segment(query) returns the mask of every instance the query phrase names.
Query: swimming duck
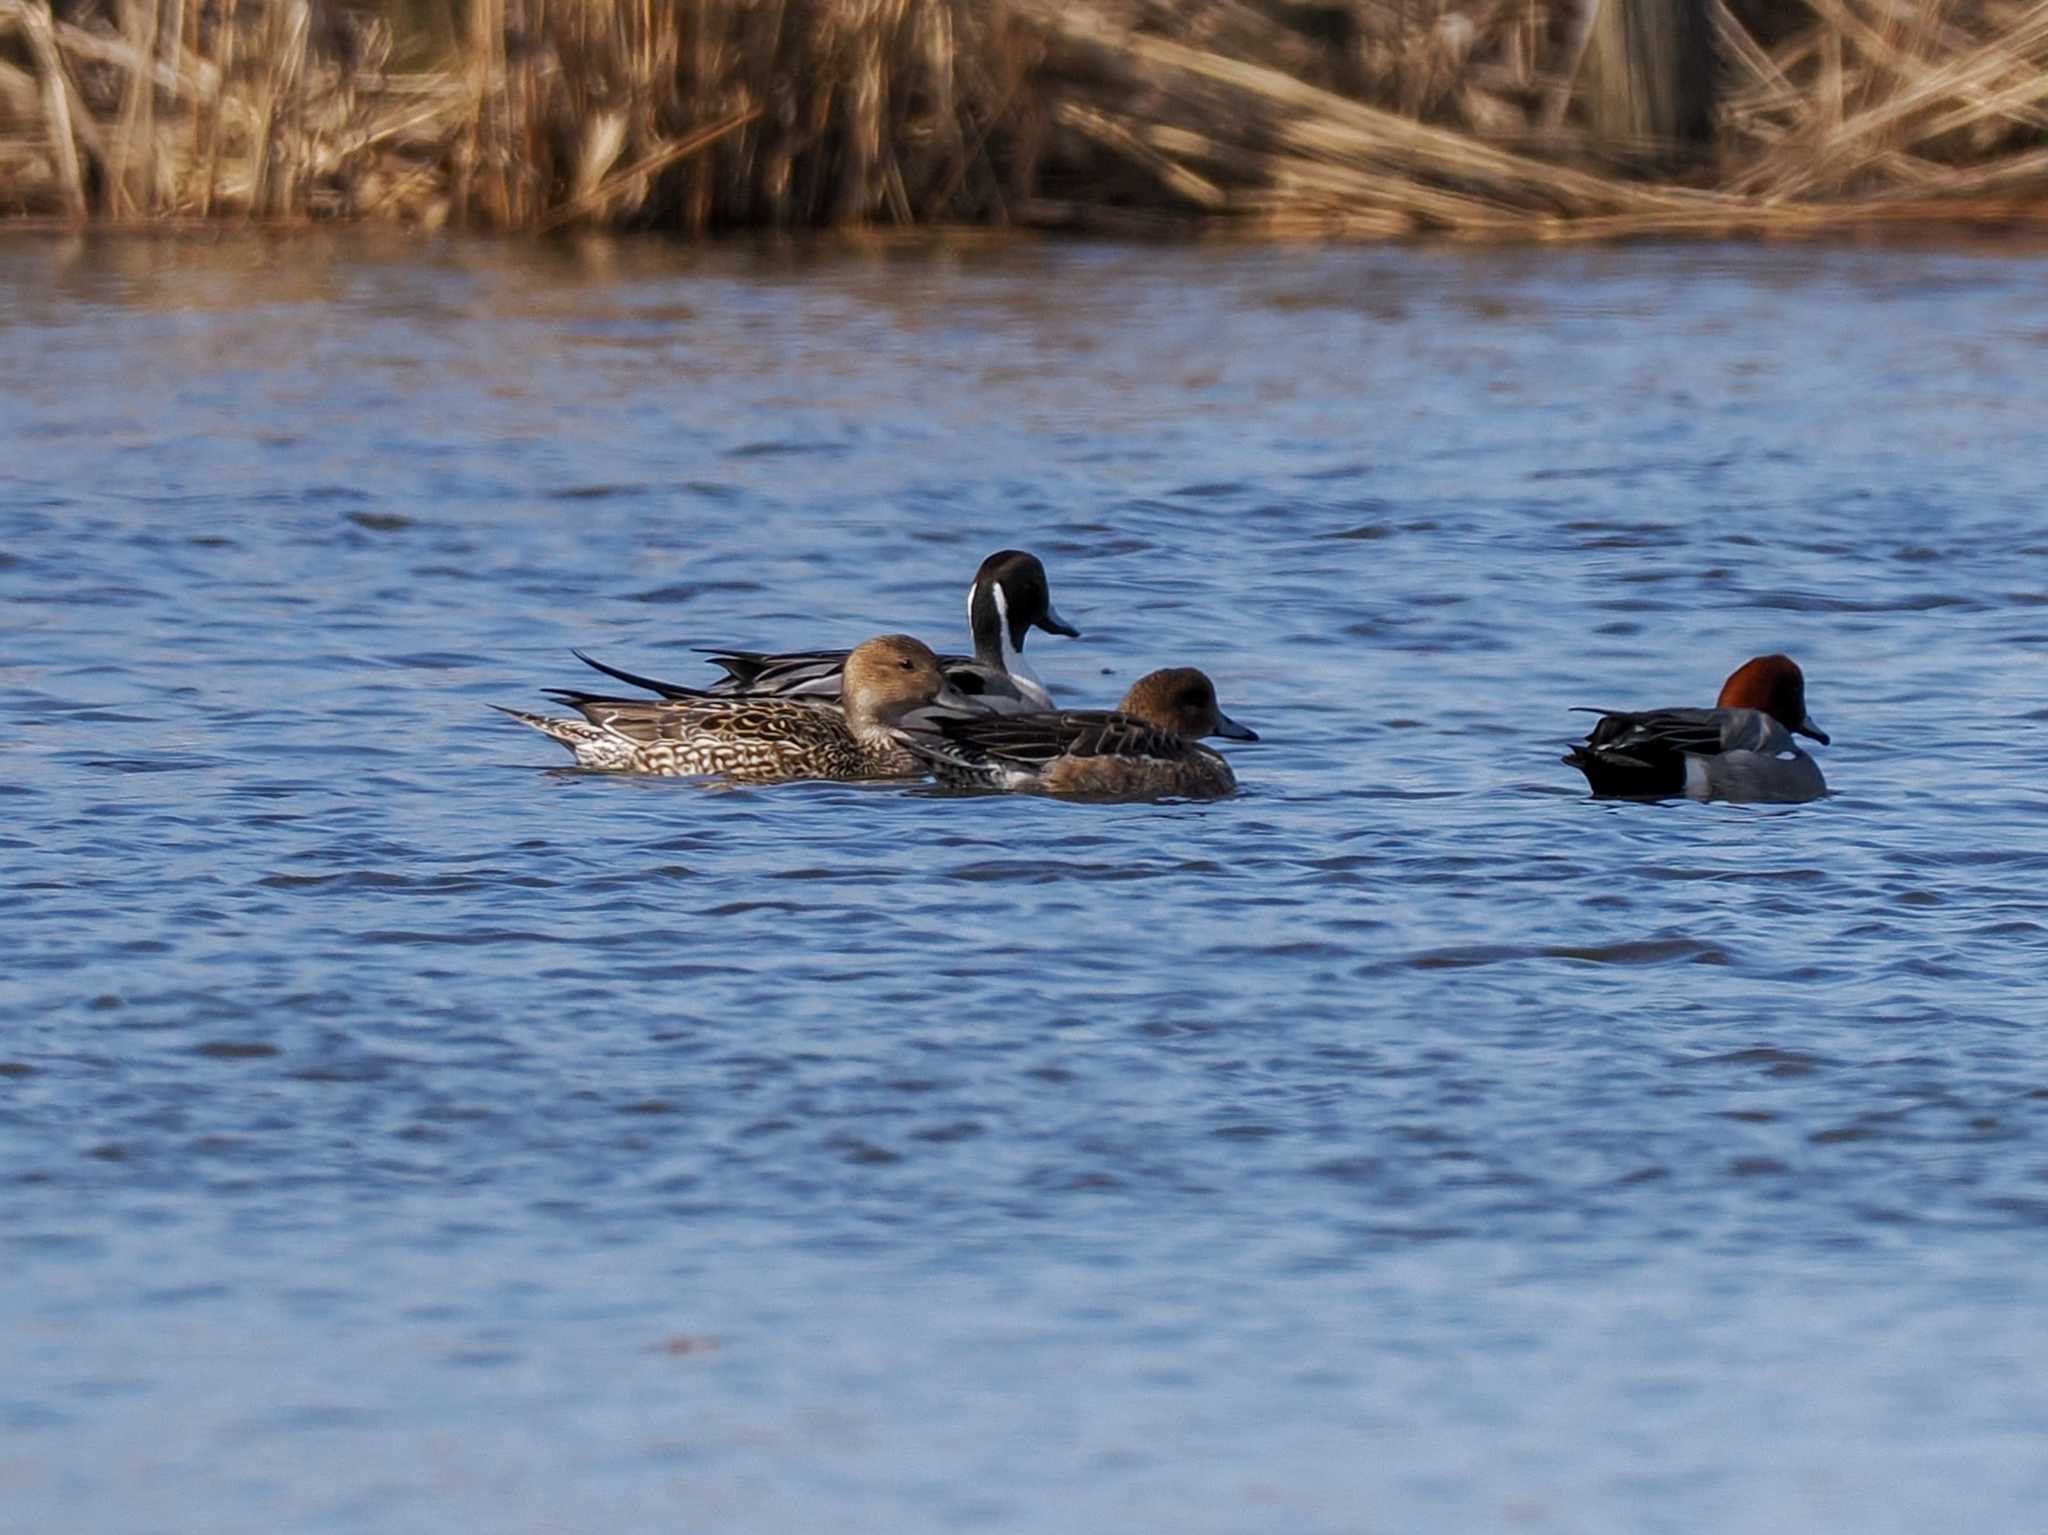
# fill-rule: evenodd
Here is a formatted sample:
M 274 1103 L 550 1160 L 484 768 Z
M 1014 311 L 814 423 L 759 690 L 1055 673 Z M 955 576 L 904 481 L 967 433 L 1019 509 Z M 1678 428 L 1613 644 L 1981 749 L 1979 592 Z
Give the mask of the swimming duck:
M 938 658 L 950 685 L 980 712 L 1032 712 L 1055 708 L 1049 692 L 1021 658 L 1026 635 L 1031 628 L 1078 639 L 1081 633 L 1052 607 L 1045 569 L 1037 557 L 1019 550 L 1003 550 L 989 556 L 980 566 L 968 593 L 969 628 L 975 642 L 974 656 L 946 655 Z M 633 674 L 576 651 L 578 658 L 603 673 L 668 698 L 694 697 L 703 691 L 735 696 L 802 697 L 838 701 L 846 650 L 818 650 L 774 653 L 714 648 L 704 653 L 728 675 L 704 691 Z
M 903 735 L 926 709 L 965 711 L 969 701 L 948 685 L 937 656 L 919 640 L 901 634 L 878 636 L 855 648 L 845 659 L 843 708 L 815 699 L 676 692 L 661 701 L 616 699 L 565 689 L 547 690 L 579 711 L 583 719 L 552 718 L 510 709 L 500 710 L 567 747 L 582 767 L 665 775 L 717 774 L 754 783 L 801 779 L 867 779 L 916 775 L 924 768 L 903 746 Z
M 1134 684 L 1115 711 L 1055 711 L 1024 714 L 928 717 L 903 737 L 910 750 L 930 767 L 941 782 L 955 785 L 1121 798 L 1169 796 L 1215 797 L 1231 793 L 1237 785 L 1227 761 L 1195 738 L 1211 735 L 1246 741 L 1258 741 L 1256 733 L 1221 714 L 1211 679 L 1193 667 L 1151 672 Z
M 1803 673 L 1787 656 L 1775 654 L 1752 658 L 1727 678 L 1713 709 L 1685 708 L 1635 712 L 1588 710 L 1603 715 L 1585 740 L 1561 760 L 1583 771 L 1595 795 L 1796 802 L 1817 798 L 1827 791 L 1820 767 L 1792 740 L 1795 731 L 1826 745 L 1830 739 L 1807 713 Z

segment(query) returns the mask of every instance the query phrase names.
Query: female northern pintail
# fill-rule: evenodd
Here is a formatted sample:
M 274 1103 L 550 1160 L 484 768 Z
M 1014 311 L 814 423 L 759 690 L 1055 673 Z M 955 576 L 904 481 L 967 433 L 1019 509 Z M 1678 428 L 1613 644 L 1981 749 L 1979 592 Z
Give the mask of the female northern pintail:
M 665 775 L 718 774 L 755 783 L 799 779 L 862 779 L 911 776 L 924 770 L 903 744 L 905 730 L 915 726 L 923 709 L 966 710 L 970 702 L 950 687 L 932 650 L 908 635 L 884 635 L 856 647 L 846 658 L 843 703 L 840 708 L 816 699 L 722 695 L 703 692 L 656 701 L 613 699 L 566 689 L 547 690 L 578 710 L 583 719 L 551 718 L 509 709 L 501 710 L 567 747 L 583 767 Z
M 1584 741 L 1561 760 L 1583 771 L 1595 795 L 1792 802 L 1815 799 L 1827 791 L 1820 767 L 1793 740 L 1794 731 L 1826 745 L 1830 739 L 1807 713 L 1803 673 L 1787 656 L 1776 654 L 1751 659 L 1727 678 L 1713 709 L 1684 708 L 1636 712 L 1589 710 L 1603 715 Z
M 1022 660 L 1023 645 L 1031 627 L 1077 639 L 1081 633 L 1054 610 L 1043 565 L 1033 554 L 1006 549 L 989 556 L 979 567 L 968 595 L 969 628 L 975 642 L 974 656 L 945 655 L 938 658 L 950 685 L 979 712 L 1021 712 L 1053 709 L 1054 703 L 1044 685 Z M 694 689 L 630 673 L 574 652 L 588 665 L 615 678 L 670 698 L 693 697 L 704 691 L 725 695 L 820 699 L 830 703 L 840 697 L 847 650 L 820 650 L 774 653 L 713 648 L 705 653 L 729 674 L 706 690 Z
M 1195 740 L 1205 734 L 1252 742 L 1259 736 L 1221 713 L 1211 679 L 1193 667 L 1152 672 L 1135 683 L 1115 711 L 1059 711 L 1024 714 L 926 717 L 904 739 L 941 782 L 955 785 L 1122 798 L 1167 796 L 1214 797 L 1231 793 L 1237 787 L 1230 767 L 1220 755 Z

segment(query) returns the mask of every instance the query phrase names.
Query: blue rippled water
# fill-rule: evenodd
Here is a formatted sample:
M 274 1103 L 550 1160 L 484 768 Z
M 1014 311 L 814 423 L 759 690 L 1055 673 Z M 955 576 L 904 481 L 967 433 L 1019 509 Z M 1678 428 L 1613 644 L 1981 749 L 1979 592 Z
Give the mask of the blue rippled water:
M 843 251 L 256 236 L 129 240 L 34 236 L 0 242 L 0 1390 L 0 1499 L 19 1530 L 1527 1531 L 2026 1529 L 2048 1495 L 2047 793 L 2040 772 L 2048 649 L 2048 262 L 2024 254 L 1698 247 L 1560 253 L 1076 247 Z M 1244 793 L 1216 805 L 1088 806 L 863 785 L 736 789 L 592 776 L 484 707 L 585 680 L 570 645 L 655 674 L 690 675 L 693 643 L 847 643 L 888 627 L 958 646 L 972 567 L 1004 544 L 1035 549 L 1084 642 L 1035 637 L 1030 654 L 1062 698 L 1103 703 L 1154 664 L 1197 662 L 1264 743 L 1230 750 Z M 1833 796 L 1801 808 L 1599 803 L 1557 758 L 1589 705 L 1703 704 L 1742 657 L 1782 647 L 1805 664 Z

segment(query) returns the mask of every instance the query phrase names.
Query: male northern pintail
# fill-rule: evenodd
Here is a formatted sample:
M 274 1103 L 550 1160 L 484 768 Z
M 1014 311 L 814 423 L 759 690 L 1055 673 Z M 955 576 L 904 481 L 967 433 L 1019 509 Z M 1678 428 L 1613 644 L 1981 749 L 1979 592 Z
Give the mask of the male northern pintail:
M 846 658 L 842 706 L 814 698 L 740 696 L 679 690 L 661 701 L 614 699 L 567 689 L 548 689 L 550 695 L 578 709 L 582 719 L 552 718 L 509 709 L 501 710 L 567 747 L 583 767 L 666 775 L 717 774 L 754 783 L 796 779 L 862 779 L 911 776 L 925 770 L 903 745 L 905 729 L 916 725 L 921 709 L 967 710 L 970 702 L 948 685 L 937 656 L 921 642 L 907 635 L 884 635 L 857 646 Z
M 1043 565 L 1033 554 L 1006 549 L 989 556 L 979 567 L 968 595 L 969 628 L 975 642 L 974 656 L 945 655 L 938 658 L 950 685 L 980 712 L 1026 712 L 1055 708 L 1047 689 L 1022 659 L 1024 641 L 1031 627 L 1077 639 L 1081 633 L 1054 610 Z M 707 690 L 721 695 L 816 698 L 829 702 L 839 699 L 847 650 L 820 650 L 773 653 L 713 648 L 705 653 L 729 674 Z M 576 652 L 579 658 L 602 673 L 669 698 L 693 697 L 704 691 L 633 674 Z
M 903 738 L 941 782 L 955 785 L 1122 798 L 1170 796 L 1213 797 L 1230 794 L 1237 785 L 1227 761 L 1195 739 L 1207 734 L 1254 742 L 1259 736 L 1221 713 L 1211 679 L 1193 667 L 1153 671 L 1135 683 L 1115 711 L 1055 711 L 1024 714 L 926 717 Z
M 1787 656 L 1776 654 L 1751 659 L 1728 677 L 1713 709 L 1685 708 L 1635 712 L 1587 710 L 1603 714 L 1586 739 L 1561 760 L 1581 770 L 1596 796 L 1676 796 L 1744 801 L 1805 801 L 1821 796 L 1827 790 L 1819 765 L 1795 743 L 1794 731 L 1826 745 L 1830 739 L 1807 713 L 1803 673 Z

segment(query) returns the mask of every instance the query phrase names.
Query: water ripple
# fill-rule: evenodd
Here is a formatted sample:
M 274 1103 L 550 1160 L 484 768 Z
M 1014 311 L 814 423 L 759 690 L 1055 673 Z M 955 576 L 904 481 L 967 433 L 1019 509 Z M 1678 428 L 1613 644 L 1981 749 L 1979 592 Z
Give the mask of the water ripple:
M 1058 1528 L 1431 1528 L 2024 1527 L 2040 1505 L 2041 1325 L 2048 853 L 2038 849 L 2038 430 L 2048 411 L 2036 259 L 1902 250 L 1664 248 L 1571 252 L 1066 247 L 836 252 L 574 240 L 535 248 L 313 232 L 294 239 L 0 242 L 0 425 L 35 450 L 0 467 L 0 733 L 11 747 L 0 830 L 0 1195 L 9 1513 L 25 1528 L 333 1528 L 662 1526 L 678 1492 L 715 1528 Z M 571 646 L 710 681 L 696 644 L 848 643 L 885 627 L 964 646 L 963 587 L 983 553 L 1035 548 L 1086 642 L 1032 635 L 1028 656 L 1063 699 L 1102 704 L 1155 664 L 1200 663 L 1266 741 L 1230 752 L 1245 793 L 1221 804 L 1082 806 L 891 785 L 729 790 L 583 774 L 485 708 L 578 680 Z M 1798 808 L 1597 803 L 1558 760 L 1581 705 L 1705 703 L 1734 660 L 1779 647 L 1806 663 L 1833 796 Z

